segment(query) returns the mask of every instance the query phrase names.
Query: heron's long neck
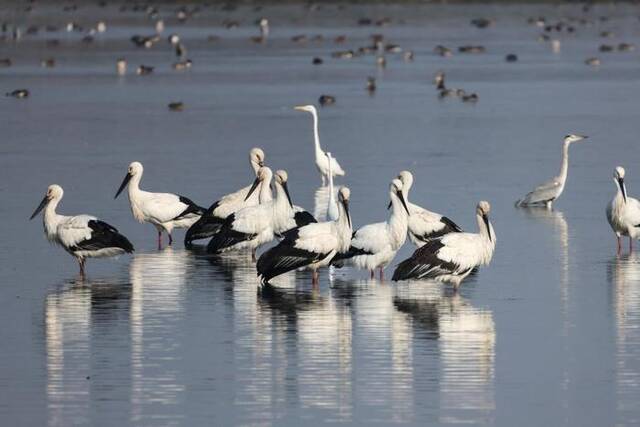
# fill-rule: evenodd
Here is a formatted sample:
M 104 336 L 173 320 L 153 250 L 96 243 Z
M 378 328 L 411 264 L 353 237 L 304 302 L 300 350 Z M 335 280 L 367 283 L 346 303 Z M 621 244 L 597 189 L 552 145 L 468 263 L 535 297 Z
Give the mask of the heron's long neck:
M 43 216 L 43 223 L 45 232 L 48 240 L 52 241 L 55 240 L 56 232 L 57 227 L 63 217 L 56 213 L 56 209 L 60 199 L 54 199 L 49 202 L 45 208 Z
M 329 163 L 328 164 L 329 176 L 328 174 L 329 185 L 329 206 L 331 206 L 335 203 L 334 194 L 333 178 L 332 167 L 333 160 L 330 156 L 328 159 Z
M 388 224 L 390 233 L 396 250 L 403 245 L 406 239 L 408 223 L 407 213 L 404 207 L 398 197 L 392 194 L 391 198 L 392 206 L 392 213 Z
M 565 182 L 567 177 L 568 171 L 568 159 L 569 143 L 564 143 L 563 146 L 562 158 L 562 162 L 559 177 L 560 181 L 563 183 Z
M 318 123 L 318 117 L 316 112 L 313 112 L 313 123 L 314 139 L 316 155 L 323 155 L 322 148 L 321 150 L 319 138 Z

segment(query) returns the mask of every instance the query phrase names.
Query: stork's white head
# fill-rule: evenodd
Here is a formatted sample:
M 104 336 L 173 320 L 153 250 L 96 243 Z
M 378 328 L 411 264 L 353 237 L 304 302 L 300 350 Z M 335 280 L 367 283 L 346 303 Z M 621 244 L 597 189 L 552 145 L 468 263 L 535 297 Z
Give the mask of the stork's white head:
M 128 170 L 121 184 L 114 197 L 115 200 L 119 195 L 129 183 L 133 177 L 137 176 L 139 180 L 142 175 L 143 171 L 143 167 L 140 162 L 134 161 L 128 166 Z
M 412 187 L 413 181 L 413 176 L 411 172 L 406 170 L 399 172 L 398 179 L 402 182 L 403 188 L 404 189 L 406 193 Z
M 317 110 L 315 106 L 313 105 L 302 105 L 300 106 L 295 106 L 294 109 L 298 111 L 302 111 L 311 113 L 312 114 L 317 114 Z
M 132 176 L 132 177 L 143 173 L 143 167 L 141 163 L 137 161 L 131 162 L 128 168 L 128 174 Z
M 279 170 L 275 172 L 275 179 L 277 183 L 283 185 L 284 183 L 285 185 L 288 180 L 288 175 L 286 171 L 282 170 Z
M 253 193 L 260 184 L 264 182 L 269 185 L 273 175 L 271 169 L 265 166 L 264 166 L 257 170 L 256 177 L 247 195 L 244 200 L 246 201 Z
M 624 202 L 626 203 L 627 199 L 626 188 L 624 182 L 625 173 L 625 169 L 623 167 L 619 166 L 615 168 L 614 173 L 614 181 L 618 187 L 622 194 Z
M 265 156 L 264 152 L 261 148 L 255 147 L 250 150 L 250 161 L 252 165 L 256 171 L 261 167 L 264 166 Z
M 491 209 L 489 202 L 485 201 L 480 201 L 477 206 L 477 214 L 483 216 L 484 216 L 488 215 Z
M 409 216 L 409 211 L 402 191 L 403 189 L 403 184 L 401 180 L 396 178 L 397 179 L 393 179 L 390 185 L 390 196 L 392 200 L 391 204 L 393 204 L 393 196 L 397 197 L 400 201 L 406 212 Z
M 41 201 L 39 205 L 31 216 L 30 220 L 39 214 L 42 209 L 47 206 L 47 204 L 53 200 L 59 201 L 63 196 L 64 192 L 61 186 L 55 184 L 51 184 L 48 188 L 46 193 L 44 197 Z
M 575 134 L 569 134 L 565 136 L 564 141 L 565 144 L 569 144 L 571 143 L 580 141 L 588 138 L 588 136 L 579 135 Z
M 350 190 L 348 187 L 341 187 L 338 193 L 338 199 L 344 210 L 344 213 L 346 217 L 349 228 L 350 230 L 352 226 L 349 210 Z

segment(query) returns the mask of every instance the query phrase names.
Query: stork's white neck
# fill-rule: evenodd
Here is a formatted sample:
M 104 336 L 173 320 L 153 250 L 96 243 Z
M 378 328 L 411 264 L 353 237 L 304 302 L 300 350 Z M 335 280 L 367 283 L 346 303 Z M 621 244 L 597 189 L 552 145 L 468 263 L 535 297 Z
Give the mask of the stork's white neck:
M 44 210 L 43 217 L 43 223 L 45 232 L 47 239 L 51 241 L 55 241 L 57 231 L 57 227 L 63 217 L 56 213 L 56 209 L 61 199 L 59 198 L 54 198 L 48 202 Z
M 282 185 L 276 182 L 275 186 L 276 190 L 275 199 L 273 203 L 273 215 L 274 225 L 276 230 L 285 231 L 287 227 L 285 226 L 293 216 L 293 211 L 288 199 L 285 191 Z
M 408 222 L 408 215 L 398 196 L 391 190 L 390 195 L 392 206 L 392 212 L 388 223 L 388 227 L 392 242 L 395 250 L 399 249 L 405 242 L 407 234 Z
M 267 179 L 263 180 L 261 184 L 260 183 L 259 202 L 261 204 L 266 203 L 272 201 L 272 194 L 270 186 L 271 184 L 271 179 L 270 177 Z
M 338 219 L 334 222 L 340 242 L 339 252 L 345 252 L 349 249 L 353 232 L 350 223 L 350 219 L 346 211 L 342 202 L 338 202 Z
M 483 218 L 482 215 L 477 214 L 476 216 L 480 235 L 484 237 L 494 245 L 496 238 L 492 225 L 490 221 L 488 221 L 488 227 Z

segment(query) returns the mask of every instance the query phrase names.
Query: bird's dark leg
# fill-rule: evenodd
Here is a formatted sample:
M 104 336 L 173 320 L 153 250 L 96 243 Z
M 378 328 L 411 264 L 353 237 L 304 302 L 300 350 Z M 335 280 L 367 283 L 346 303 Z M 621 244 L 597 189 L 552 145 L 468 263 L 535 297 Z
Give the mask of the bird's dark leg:
M 633 251 L 633 240 L 631 236 L 629 236 L 629 250 L 631 254 Z
M 381 281 L 385 280 L 384 279 L 384 269 L 385 268 L 381 267 L 379 269 L 379 276 Z
M 317 270 L 314 270 L 312 276 L 312 284 L 314 287 L 318 285 L 319 283 L 319 274 Z
M 375 270 L 370 270 L 370 279 L 374 279 L 375 277 Z
M 80 269 L 79 273 L 81 278 L 84 278 L 85 276 L 85 268 L 84 270 L 85 260 L 82 258 L 78 258 L 79 267 Z
M 621 240 L 620 236 L 617 236 L 617 254 L 620 255 L 622 250 L 621 247 Z
M 173 242 L 172 236 L 169 232 L 168 234 L 169 240 L 169 246 L 171 246 Z
M 251 254 L 252 258 L 252 262 L 256 262 L 257 261 L 256 254 L 256 248 L 253 248 Z
M 162 248 L 162 232 L 160 231 L 158 231 L 158 250 L 161 250 Z

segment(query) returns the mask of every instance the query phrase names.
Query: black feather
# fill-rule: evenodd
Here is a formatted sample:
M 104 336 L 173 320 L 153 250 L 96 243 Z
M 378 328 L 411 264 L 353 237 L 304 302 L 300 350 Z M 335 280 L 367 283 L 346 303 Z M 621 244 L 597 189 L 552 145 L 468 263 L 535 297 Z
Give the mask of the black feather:
M 268 283 L 270 279 L 290 271 L 306 266 L 324 259 L 328 254 L 315 253 L 294 247 L 295 240 L 297 239 L 297 230 L 292 230 L 285 240 L 281 242 L 276 246 L 268 250 L 259 257 L 257 264 L 257 270 L 259 275 L 264 283 Z
M 108 248 L 121 248 L 127 253 L 132 253 L 134 250 L 133 246 L 127 238 L 119 233 L 117 229 L 110 225 L 100 220 L 89 220 L 88 225 L 92 231 L 90 239 L 83 240 L 69 249 L 72 251 L 76 251 L 80 250 L 87 251 L 95 251 Z
M 311 223 L 317 223 L 317 221 L 313 216 L 312 214 L 306 211 L 302 211 L 300 212 L 296 212 L 294 215 L 294 219 L 296 223 L 297 227 L 301 227 L 307 225 Z
M 220 229 L 225 220 L 226 219 L 218 217 L 208 213 L 204 214 L 188 229 L 185 235 L 184 243 L 188 246 L 195 240 L 199 240 L 209 238 L 215 235 Z
M 235 213 L 225 219 L 220 229 L 213 237 L 207 245 L 207 252 L 212 253 L 219 253 L 224 249 L 244 241 L 250 240 L 256 236 L 255 234 L 248 234 L 232 229 L 235 218 Z
M 191 214 L 199 215 L 203 215 L 206 211 L 205 209 L 197 205 L 189 199 L 183 196 L 178 195 L 180 202 L 186 204 L 187 208 L 172 220 L 177 220 Z
M 440 274 L 434 271 L 434 267 L 440 272 L 443 270 L 454 272 L 458 270 L 459 266 L 457 264 L 441 260 L 437 256 L 437 252 L 444 246 L 440 239 L 432 239 L 416 250 L 411 257 L 401 262 L 396 268 L 392 277 L 393 281 L 413 279 L 435 278 Z
M 432 232 L 419 235 L 411 233 L 417 240 L 424 242 L 443 236 L 450 233 L 463 231 L 460 227 L 448 218 L 443 216 L 440 220 L 444 225 L 441 229 Z

